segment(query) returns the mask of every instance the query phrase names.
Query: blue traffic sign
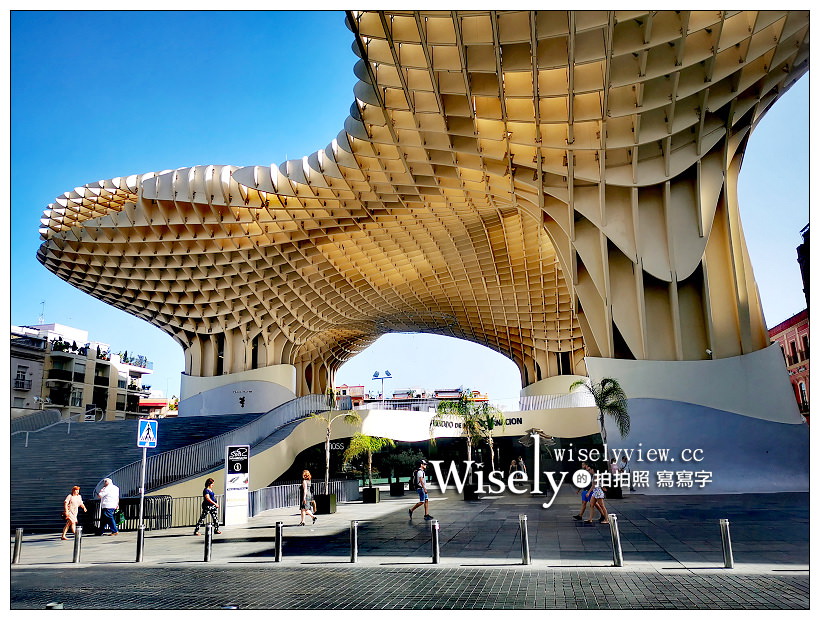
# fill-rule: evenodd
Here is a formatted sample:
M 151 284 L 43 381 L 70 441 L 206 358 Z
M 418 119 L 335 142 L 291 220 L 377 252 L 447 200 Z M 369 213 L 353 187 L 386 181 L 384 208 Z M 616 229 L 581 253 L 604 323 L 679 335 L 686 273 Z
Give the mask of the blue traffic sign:
M 157 420 L 138 420 L 137 448 L 153 448 L 157 447 Z

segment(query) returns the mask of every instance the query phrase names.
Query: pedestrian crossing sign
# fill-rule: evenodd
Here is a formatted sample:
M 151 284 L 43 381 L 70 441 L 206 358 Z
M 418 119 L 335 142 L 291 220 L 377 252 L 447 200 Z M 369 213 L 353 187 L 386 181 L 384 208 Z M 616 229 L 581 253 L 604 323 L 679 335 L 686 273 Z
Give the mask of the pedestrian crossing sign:
M 153 448 L 157 447 L 157 420 L 138 420 L 137 448 Z

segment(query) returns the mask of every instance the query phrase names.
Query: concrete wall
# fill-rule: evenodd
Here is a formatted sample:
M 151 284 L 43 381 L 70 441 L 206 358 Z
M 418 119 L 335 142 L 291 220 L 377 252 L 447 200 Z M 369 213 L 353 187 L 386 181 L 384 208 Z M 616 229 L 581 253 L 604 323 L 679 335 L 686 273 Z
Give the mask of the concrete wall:
M 611 422 L 606 424 L 609 448 L 642 450 L 644 459 L 649 449 L 669 449 L 669 458 L 675 461 L 660 462 L 638 461 L 638 451 L 633 456 L 631 469 L 649 471 L 651 485 L 640 492 L 651 493 L 724 493 L 807 491 L 809 482 L 809 430 L 798 411 L 789 384 L 779 347 L 775 345 L 747 355 L 724 359 L 693 362 L 657 362 L 588 358 L 587 363 L 593 380 L 609 377 L 617 378 L 628 395 L 631 429 L 629 436 L 622 439 Z M 701 488 L 657 487 L 657 471 L 671 471 L 676 485 L 679 472 L 711 472 L 711 481 Z M 681 459 L 683 450 L 702 450 L 703 461 L 684 463 Z
M 264 413 L 283 403 L 293 399 L 295 395 L 296 368 L 289 365 L 280 365 L 213 377 L 195 377 L 188 375 L 182 375 L 181 388 L 181 399 L 179 405 L 179 417 L 191 416 L 218 415 L 236 413 Z

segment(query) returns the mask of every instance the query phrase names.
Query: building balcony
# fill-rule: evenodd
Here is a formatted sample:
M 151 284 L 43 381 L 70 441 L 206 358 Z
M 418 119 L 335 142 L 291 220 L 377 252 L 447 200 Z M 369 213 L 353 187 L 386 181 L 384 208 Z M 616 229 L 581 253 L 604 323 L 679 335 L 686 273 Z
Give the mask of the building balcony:
M 806 350 L 799 349 L 798 352 L 798 358 L 800 362 L 805 361 L 809 359 L 808 351 Z
M 129 385 L 127 388 L 129 398 L 134 395 L 141 397 L 146 397 L 150 395 L 150 388 L 133 385 Z
M 50 379 L 54 379 L 62 381 L 71 382 L 73 378 L 73 373 L 68 370 L 56 368 L 48 369 L 47 378 Z
M 108 387 L 109 385 L 109 377 L 105 376 L 95 376 L 94 379 L 94 384 L 95 386 L 99 386 Z
M 32 380 L 18 379 L 13 379 L 13 390 L 31 390 L 32 384 Z

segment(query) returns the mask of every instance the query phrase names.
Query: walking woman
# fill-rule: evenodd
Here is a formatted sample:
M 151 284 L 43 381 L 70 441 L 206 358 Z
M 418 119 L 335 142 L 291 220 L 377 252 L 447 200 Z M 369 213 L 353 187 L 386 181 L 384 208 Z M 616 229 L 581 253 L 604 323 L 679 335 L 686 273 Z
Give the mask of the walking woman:
M 70 494 L 65 497 L 64 504 L 64 515 L 66 522 L 62 533 L 61 540 L 67 540 L 67 532 L 70 527 L 72 533 L 76 536 L 76 532 L 75 528 L 77 523 L 79 507 L 85 512 L 87 511 L 82 499 L 79 486 L 73 486 Z
M 591 523 L 594 516 L 594 511 L 596 510 L 600 513 L 601 517 L 598 522 L 604 524 L 608 524 L 608 513 L 604 502 L 605 494 L 602 488 L 598 484 L 597 482 L 593 482 L 593 487 L 589 505 L 590 511 L 589 518 L 585 523 Z M 595 474 L 591 467 L 589 472 Z
M 199 530 L 204 524 L 209 514 L 215 527 L 215 534 L 221 534 L 219 527 L 219 517 L 218 512 L 219 506 L 216 500 L 215 494 L 212 488 L 215 481 L 213 478 L 207 478 L 203 491 L 202 511 L 199 519 L 195 527 L 194 535 L 200 535 Z
M 312 507 L 313 497 L 311 489 L 311 475 L 308 470 L 304 470 L 302 476 L 302 481 L 300 491 L 300 513 L 301 517 L 300 526 L 305 526 L 304 520 L 306 515 L 310 516 L 314 524 L 318 518 L 312 513 Z

